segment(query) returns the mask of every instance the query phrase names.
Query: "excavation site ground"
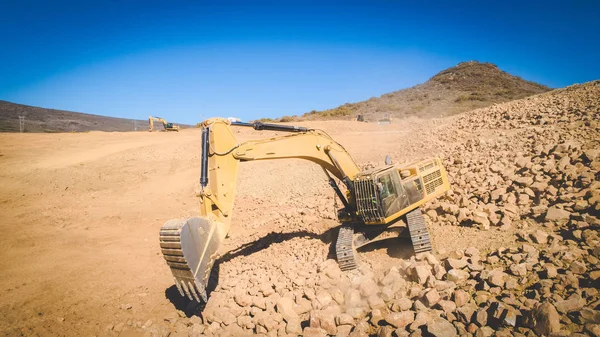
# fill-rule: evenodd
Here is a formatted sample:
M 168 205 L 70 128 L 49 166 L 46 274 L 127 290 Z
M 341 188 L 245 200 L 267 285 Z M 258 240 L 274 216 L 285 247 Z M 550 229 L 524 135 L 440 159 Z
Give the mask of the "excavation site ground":
M 180 296 L 159 248 L 158 232 L 167 220 L 198 215 L 198 182 L 200 174 L 200 129 L 185 129 L 178 132 L 98 132 L 42 134 L 0 134 L 0 333 L 9 336 L 300 336 L 469 336 L 600 335 L 599 257 L 600 199 L 600 82 L 591 82 L 444 118 L 395 120 L 388 125 L 350 121 L 312 121 L 291 123 L 325 130 L 350 153 L 361 168 L 382 165 L 387 154 L 395 164 L 440 156 L 449 174 L 452 191 L 422 208 L 434 246 L 433 252 L 414 256 L 409 239 L 390 240 L 359 250 L 360 268 L 350 272 L 339 271 L 332 250 L 339 227 L 335 209 L 342 207 L 320 166 L 298 159 L 241 163 L 232 226 L 215 266 L 208 303 L 199 305 Z M 283 133 L 234 128 L 238 140 L 265 138 Z

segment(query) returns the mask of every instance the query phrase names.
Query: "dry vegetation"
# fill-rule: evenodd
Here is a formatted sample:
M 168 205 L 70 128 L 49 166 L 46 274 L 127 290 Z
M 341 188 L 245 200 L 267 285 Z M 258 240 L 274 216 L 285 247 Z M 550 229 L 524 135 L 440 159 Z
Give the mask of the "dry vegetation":
M 519 78 L 502 71 L 492 64 L 473 61 L 458 64 L 457 66 L 442 71 L 426 82 L 410 88 L 390 93 L 358 103 L 347 103 L 338 107 L 322 111 L 312 111 L 300 116 L 284 116 L 279 121 L 338 119 L 350 119 L 362 113 L 368 121 L 377 121 L 387 114 L 391 114 L 395 119 L 413 116 L 424 118 L 447 116 L 512 100 L 518 99 L 548 91 L 548 87 Z

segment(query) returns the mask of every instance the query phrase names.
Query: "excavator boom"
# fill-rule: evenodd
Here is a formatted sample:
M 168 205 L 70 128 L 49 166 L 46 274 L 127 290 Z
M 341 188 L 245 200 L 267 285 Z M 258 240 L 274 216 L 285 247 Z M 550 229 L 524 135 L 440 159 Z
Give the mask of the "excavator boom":
M 239 163 L 245 161 L 296 158 L 311 161 L 322 167 L 330 183 L 345 206 L 342 220 L 347 223 L 367 225 L 390 225 L 425 202 L 438 196 L 449 189 L 446 173 L 438 159 L 419 163 L 400 169 L 390 165 L 377 170 L 361 171 L 347 151 L 323 131 L 302 127 L 272 124 L 231 122 L 221 118 L 213 118 L 202 122 L 202 133 L 200 216 L 184 220 L 172 220 L 163 225 L 160 232 L 161 249 L 165 259 L 170 267 L 180 293 L 196 300 L 207 300 L 206 290 L 212 267 L 218 256 L 220 246 L 230 229 Z M 238 143 L 231 129 L 231 125 L 266 130 L 290 132 L 284 135 Z M 342 182 L 347 192 L 342 192 L 334 178 Z M 346 252 L 353 247 L 340 246 L 340 251 Z M 351 261 L 346 265 L 351 266 L 353 262 L 344 257 L 344 261 Z M 422 179 L 429 174 L 427 182 Z M 423 249 L 431 249 L 425 244 Z

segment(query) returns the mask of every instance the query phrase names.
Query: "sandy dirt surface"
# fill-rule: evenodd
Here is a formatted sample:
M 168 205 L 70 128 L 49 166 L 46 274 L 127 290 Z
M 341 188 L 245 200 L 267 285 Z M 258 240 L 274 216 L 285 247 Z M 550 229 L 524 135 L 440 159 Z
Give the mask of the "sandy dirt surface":
M 0 330 L 4 336 L 26 336 L 142 336 L 149 325 L 155 326 L 171 317 L 187 320 L 182 311 L 189 315 L 189 305 L 178 296 L 170 271 L 159 251 L 158 230 L 169 219 L 190 217 L 198 214 L 198 200 L 195 196 L 199 177 L 200 129 L 190 129 L 175 133 L 111 133 L 99 132 L 64 134 L 0 134 L 0 252 Z M 294 280 L 331 257 L 330 248 L 336 235 L 335 198 L 320 167 L 300 160 L 242 163 L 240 170 L 232 230 L 222 249 L 223 258 L 218 265 L 217 295 L 210 298 L 207 307 L 223 299 L 239 283 L 254 284 L 265 274 L 276 290 L 281 280 Z M 462 163 L 456 149 L 463 148 L 469 137 L 489 142 L 510 141 L 510 136 L 527 128 L 514 127 L 507 131 L 471 130 L 464 129 L 465 116 L 426 120 L 407 119 L 387 125 L 353 122 L 305 122 L 307 126 L 323 129 L 344 146 L 360 166 L 382 164 L 387 153 L 398 163 L 434 156 L 444 157 L 447 164 Z M 482 228 L 475 226 L 448 225 L 448 218 L 427 217 L 435 252 L 444 254 L 455 249 L 476 248 L 484 253 L 515 244 L 520 226 Z M 396 241 L 361 251 L 361 258 L 372 270 L 386 270 L 411 256 L 410 242 Z M 279 134 L 275 132 L 235 129 L 241 141 Z M 188 336 L 176 326 L 169 326 L 169 330 Z M 462 176 L 458 171 L 451 174 L 452 179 Z M 530 222 L 529 230 L 540 225 Z
M 144 133 L 12 134 L 0 134 L 0 174 L 3 235 L 0 239 L 0 258 L 3 324 L 2 329 L 15 333 L 22 327 L 27 336 L 30 330 L 39 334 L 99 334 L 106 325 L 129 319 L 160 319 L 175 309 L 165 292 L 173 285 L 171 274 L 163 259 L 158 246 L 158 229 L 169 219 L 197 215 L 198 209 L 194 192 L 199 178 L 200 130 L 184 130 L 178 133 Z M 233 228 L 226 248 L 234 249 L 272 233 L 320 234 L 336 226 L 333 192 L 320 168 L 312 163 L 296 160 L 244 163 L 241 168 Z M 425 139 L 427 135 L 418 135 L 416 124 L 406 121 L 386 126 L 348 122 L 309 122 L 309 126 L 325 129 L 351 153 L 359 164 L 383 163 L 386 153 L 401 161 L 413 160 L 417 150 L 406 143 L 418 144 L 414 137 Z M 445 236 L 433 231 L 435 247 L 466 244 L 472 239 L 459 227 L 451 229 L 458 234 L 446 243 L 442 241 Z M 276 132 L 237 129 L 240 140 L 276 135 Z M 437 143 L 433 141 L 417 154 L 422 157 L 436 153 Z M 317 239 L 319 249 L 326 251 L 335 233 L 323 241 Z M 300 219 L 284 225 L 280 220 L 282 215 Z M 123 304 L 131 304 L 132 310 L 121 310 Z M 432 122 L 418 121 L 422 125 Z

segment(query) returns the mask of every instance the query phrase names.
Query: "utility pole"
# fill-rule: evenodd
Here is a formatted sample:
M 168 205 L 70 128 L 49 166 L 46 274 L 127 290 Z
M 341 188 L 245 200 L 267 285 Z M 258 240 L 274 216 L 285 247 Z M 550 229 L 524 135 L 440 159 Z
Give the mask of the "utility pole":
M 20 132 L 23 133 L 25 128 L 25 116 L 18 116 L 19 118 L 19 122 Z

